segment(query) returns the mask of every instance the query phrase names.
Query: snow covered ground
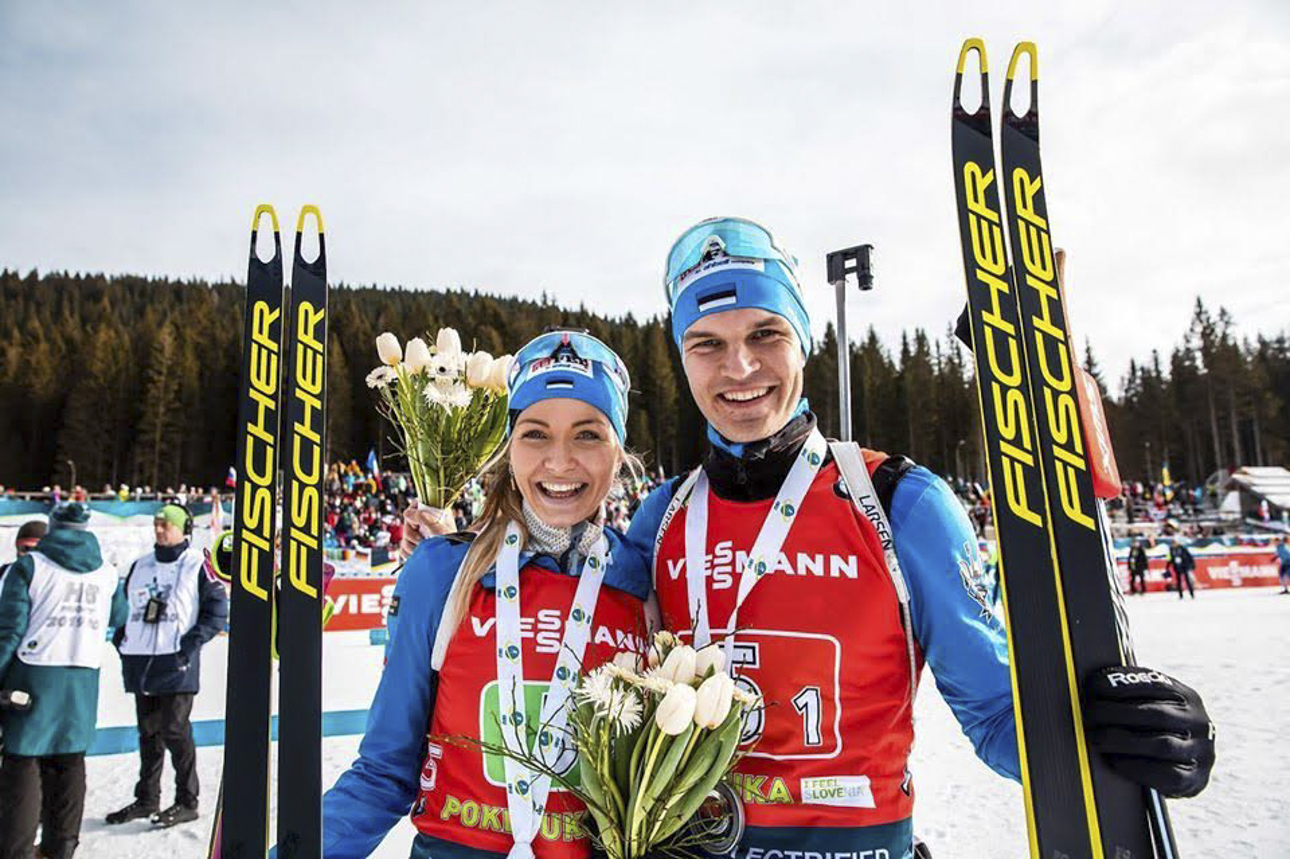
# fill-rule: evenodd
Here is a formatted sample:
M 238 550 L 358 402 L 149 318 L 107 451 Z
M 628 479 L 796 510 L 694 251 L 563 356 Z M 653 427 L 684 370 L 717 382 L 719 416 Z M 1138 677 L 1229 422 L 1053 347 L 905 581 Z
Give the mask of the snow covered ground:
M 1290 708 L 1290 662 L 1282 658 L 1290 649 L 1290 597 L 1280 597 L 1275 589 L 1207 591 L 1181 604 L 1173 594 L 1155 594 L 1128 600 L 1140 660 L 1173 674 L 1201 690 L 1218 728 L 1218 761 L 1209 790 L 1196 799 L 1170 804 L 1180 844 L 1188 857 L 1234 856 L 1268 858 L 1290 856 L 1290 822 L 1282 812 L 1290 789 L 1284 720 Z M 912 764 L 917 792 L 916 829 L 939 857 L 1025 857 L 1025 826 L 1020 787 L 996 776 L 978 761 L 931 682 L 924 682 L 918 704 L 918 738 Z M 93 757 L 88 760 L 89 791 L 80 855 L 97 859 L 137 859 L 160 856 L 182 859 L 203 856 L 223 750 L 213 747 L 198 750 L 205 816 L 198 822 L 159 832 L 140 822 L 109 828 L 102 823 L 105 813 L 129 801 L 138 764 L 135 755 Z M 381 648 L 368 645 L 366 632 L 326 634 L 327 709 L 365 708 L 375 687 L 381 665 Z M 204 692 L 198 699 L 193 718 L 215 718 L 222 714 L 225 643 L 221 640 L 207 648 L 203 657 Z M 115 660 L 109 659 L 103 675 L 100 726 L 133 725 L 133 700 L 122 693 Z M 325 780 L 334 780 L 356 755 L 358 736 L 325 740 Z M 414 831 L 406 819 L 396 825 L 374 856 L 406 858 Z

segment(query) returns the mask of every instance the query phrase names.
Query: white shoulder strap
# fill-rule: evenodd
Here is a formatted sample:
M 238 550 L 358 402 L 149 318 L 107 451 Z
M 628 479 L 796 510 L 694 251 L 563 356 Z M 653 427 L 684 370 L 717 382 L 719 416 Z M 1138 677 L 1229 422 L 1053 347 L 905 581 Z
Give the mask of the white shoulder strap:
M 432 650 L 431 667 L 435 672 L 441 672 L 448 646 L 456 628 L 449 628 L 449 624 L 444 623 L 441 615 Z M 469 553 L 469 546 L 467 552 L 463 554 L 462 562 L 455 573 L 444 607 L 445 612 L 455 603 L 459 592 L 464 586 L 462 580 L 461 569 Z
M 657 563 L 659 551 L 665 534 L 670 523 L 676 514 L 687 502 L 697 480 L 702 470 L 702 465 L 692 470 L 683 482 L 679 485 L 663 515 L 655 536 L 650 566 L 652 583 L 657 581 Z
M 878 496 L 859 445 L 854 442 L 830 441 L 829 447 L 856 509 L 869 521 L 876 531 L 883 549 L 885 564 L 897 595 L 906 636 L 910 672 L 911 698 L 916 690 L 917 680 L 917 667 L 907 584 L 896 553 L 889 520 Z

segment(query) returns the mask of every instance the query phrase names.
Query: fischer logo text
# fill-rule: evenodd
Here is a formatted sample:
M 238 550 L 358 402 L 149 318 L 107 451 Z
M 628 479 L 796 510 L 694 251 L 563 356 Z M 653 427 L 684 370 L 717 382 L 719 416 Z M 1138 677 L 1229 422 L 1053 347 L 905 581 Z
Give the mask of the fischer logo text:
M 1027 403 L 1023 390 L 1024 372 L 1016 325 L 1004 316 L 1005 309 L 1012 301 L 1000 215 L 990 207 L 986 193 L 994 178 L 994 170 L 984 171 L 975 161 L 964 164 L 964 185 L 971 232 L 976 281 L 970 288 L 987 292 L 986 308 L 980 314 L 981 332 L 974 348 L 984 351 L 980 359 L 988 369 L 993 415 L 985 418 L 994 423 L 999 437 L 1004 497 L 1013 514 L 1037 527 L 1042 527 L 1042 519 L 1030 495 L 1031 489 L 1039 486 L 1039 476 L 1034 473 L 1036 462 Z

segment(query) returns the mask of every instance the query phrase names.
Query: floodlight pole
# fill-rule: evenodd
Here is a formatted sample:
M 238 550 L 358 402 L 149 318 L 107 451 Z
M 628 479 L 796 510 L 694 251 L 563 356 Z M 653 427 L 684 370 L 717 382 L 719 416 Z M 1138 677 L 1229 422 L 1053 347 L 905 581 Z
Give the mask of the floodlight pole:
M 837 312 L 837 337 L 840 440 L 852 441 L 852 414 L 849 349 L 846 309 L 846 283 L 848 274 L 855 274 L 858 286 L 862 292 L 873 289 L 872 244 L 863 244 L 828 253 L 826 257 L 827 278 L 835 289 Z

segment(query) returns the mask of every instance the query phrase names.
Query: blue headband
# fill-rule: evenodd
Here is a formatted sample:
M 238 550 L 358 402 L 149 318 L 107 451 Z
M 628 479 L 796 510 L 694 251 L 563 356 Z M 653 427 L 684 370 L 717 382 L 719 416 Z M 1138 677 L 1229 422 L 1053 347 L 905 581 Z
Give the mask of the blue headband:
M 509 432 L 520 412 L 541 400 L 564 398 L 580 400 L 601 411 L 609 420 L 621 444 L 626 442 L 627 393 L 630 388 L 630 375 L 617 354 L 594 336 L 574 331 L 553 331 L 535 337 L 517 353 L 509 378 Z
M 809 355 L 812 344 L 810 322 L 796 277 L 796 259 L 777 245 L 769 231 L 754 222 L 737 218 L 712 218 L 699 223 L 685 232 L 674 244 L 668 256 L 665 286 L 672 315 L 672 334 L 679 350 L 685 332 L 702 316 L 734 309 L 758 308 L 784 317 L 795 331 L 804 354 Z

